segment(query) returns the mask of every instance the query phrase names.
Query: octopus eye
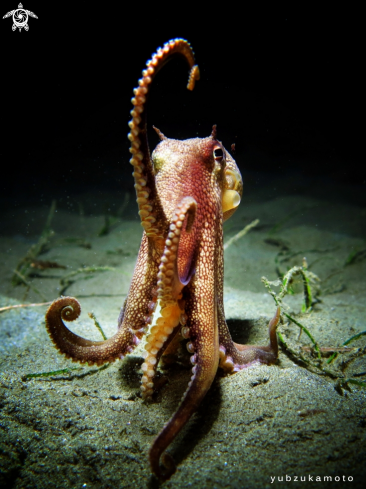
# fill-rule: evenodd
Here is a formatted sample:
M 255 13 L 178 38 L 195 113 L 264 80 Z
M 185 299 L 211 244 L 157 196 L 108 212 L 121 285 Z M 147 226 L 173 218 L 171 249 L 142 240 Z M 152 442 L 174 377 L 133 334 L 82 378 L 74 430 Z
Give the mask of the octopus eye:
M 218 147 L 216 148 L 215 148 L 213 152 L 215 161 L 219 161 L 218 162 L 222 161 L 224 154 L 223 156 L 223 152 L 222 148 Z

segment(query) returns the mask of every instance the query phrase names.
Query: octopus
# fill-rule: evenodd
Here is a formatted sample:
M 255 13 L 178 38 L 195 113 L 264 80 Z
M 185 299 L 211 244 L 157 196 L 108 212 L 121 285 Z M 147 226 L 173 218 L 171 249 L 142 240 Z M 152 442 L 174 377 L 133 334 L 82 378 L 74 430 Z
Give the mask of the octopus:
M 188 63 L 190 71 L 187 89 L 192 90 L 200 75 L 190 43 L 183 39 L 173 39 L 160 48 L 148 62 L 132 98 L 132 105 L 129 139 L 131 143 L 130 151 L 140 219 L 144 231 L 130 288 L 118 319 L 118 328 L 115 335 L 105 341 L 90 341 L 71 332 L 63 322 L 79 318 L 81 307 L 74 297 L 61 297 L 54 301 L 46 313 L 46 327 L 53 343 L 60 352 L 73 361 L 97 366 L 120 359 L 132 352 L 145 334 L 144 359 L 141 369 L 141 398 L 147 402 L 153 399 L 158 364 L 177 343 L 185 341 L 190 357 L 192 375 L 178 408 L 153 442 L 149 452 L 150 469 L 161 480 L 167 480 L 177 470 L 173 459 L 166 450 L 194 413 L 211 386 L 219 367 L 228 373 L 234 373 L 255 363 L 274 364 L 278 355 L 276 329 L 280 316 L 279 308 L 269 323 L 269 346 L 239 345 L 232 340 L 225 318 L 223 296 L 224 270 L 223 241 L 223 222 L 235 212 L 241 200 L 243 185 L 241 174 L 235 161 L 217 138 L 216 125 L 209 137 L 184 140 L 169 139 L 160 130 L 155 129 L 161 141 L 150 156 L 146 122 L 146 100 L 155 75 L 168 60 L 178 55 Z

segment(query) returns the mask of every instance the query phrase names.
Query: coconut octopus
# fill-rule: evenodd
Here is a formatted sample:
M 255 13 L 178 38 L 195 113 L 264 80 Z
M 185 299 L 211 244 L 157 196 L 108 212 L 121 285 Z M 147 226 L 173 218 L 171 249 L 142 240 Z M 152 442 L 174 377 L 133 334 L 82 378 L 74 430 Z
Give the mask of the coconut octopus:
M 233 214 L 240 202 L 242 193 L 242 178 L 236 162 L 216 137 L 216 126 L 209 137 L 184 140 L 169 139 L 156 129 L 161 141 L 150 156 L 146 126 L 146 101 L 154 76 L 171 57 L 179 55 L 187 61 L 190 68 L 188 89 L 192 90 L 199 73 L 190 44 L 184 39 L 173 39 L 157 51 L 148 62 L 132 98 L 133 109 L 129 135 L 131 159 L 143 236 L 129 292 L 119 316 L 117 334 L 104 341 L 90 341 L 71 332 L 62 321 L 74 321 L 80 315 L 80 305 L 74 297 L 62 297 L 54 301 L 46 313 L 46 328 L 57 349 L 68 358 L 78 362 L 99 365 L 119 359 L 132 352 L 146 333 L 145 358 L 142 367 L 141 392 L 143 401 L 151 401 L 154 391 L 154 379 L 160 359 L 178 338 L 187 340 L 186 346 L 191 356 L 192 376 L 178 409 L 156 438 L 150 449 L 149 456 L 152 472 L 162 480 L 168 479 L 176 470 L 174 460 L 165 450 L 191 417 L 210 388 L 219 366 L 230 374 L 255 363 L 273 364 L 278 356 L 276 329 L 280 314 L 279 308 L 269 324 L 269 346 L 242 345 L 234 343 L 225 320 L 223 300 L 224 267 L 223 244 L 223 222 Z

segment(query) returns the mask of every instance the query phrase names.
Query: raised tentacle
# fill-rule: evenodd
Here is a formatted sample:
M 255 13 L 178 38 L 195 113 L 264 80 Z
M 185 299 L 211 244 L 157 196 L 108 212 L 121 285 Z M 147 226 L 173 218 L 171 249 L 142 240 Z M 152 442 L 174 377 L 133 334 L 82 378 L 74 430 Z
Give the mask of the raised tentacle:
M 134 97 L 131 101 L 135 108 L 131 111 L 132 119 L 129 124 L 131 130 L 128 136 L 131 142 L 130 151 L 132 155 L 130 162 L 134 168 L 134 177 L 141 224 L 150 238 L 161 238 L 166 230 L 164 227 L 166 222 L 162 219 L 163 215 L 162 207 L 156 191 L 153 169 L 151 162 L 147 138 L 146 121 L 146 101 L 150 86 L 155 75 L 172 56 L 177 54 L 183 56 L 188 63 L 191 70 L 187 87 L 189 90 L 193 90 L 195 83 L 199 78 L 199 68 L 195 65 L 194 54 L 189 43 L 182 39 L 175 39 L 170 41 L 157 51 L 147 63 L 147 69 L 143 71 L 138 87 L 134 91 Z

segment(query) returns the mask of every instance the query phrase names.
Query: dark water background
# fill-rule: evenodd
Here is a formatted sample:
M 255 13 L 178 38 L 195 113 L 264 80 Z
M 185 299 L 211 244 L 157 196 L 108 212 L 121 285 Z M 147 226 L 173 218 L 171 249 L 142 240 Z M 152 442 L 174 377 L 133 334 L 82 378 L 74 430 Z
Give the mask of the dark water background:
M 87 2 L 80 2 L 71 8 L 54 5 L 41 6 L 34 2 L 27 7 L 39 17 L 28 19 L 29 31 L 11 31 L 12 18 L 3 19 L 1 24 L 2 64 L 1 90 L 2 98 L 2 120 L 0 156 L 2 164 L 1 205 L 8 207 L 24 202 L 38 203 L 57 197 L 59 206 L 68 206 L 67 197 L 71 193 L 134 190 L 130 173 L 127 134 L 132 92 L 146 61 L 157 48 L 173 37 L 184 37 L 192 44 L 201 72 L 201 79 L 192 94 L 186 90 L 187 68 L 181 58 L 173 61 L 157 76 L 149 100 L 148 123 L 152 148 L 158 141 L 150 126 L 156 125 L 169 137 L 182 139 L 210 134 L 212 125 L 217 124 L 219 137 L 227 148 L 236 143 L 236 157 L 243 173 L 256 174 L 256 182 L 292 173 L 301 186 L 303 176 L 323 182 L 325 187 L 346 183 L 356 187 L 346 199 L 359 200 L 364 192 L 366 177 L 363 148 L 364 93 L 361 72 L 363 58 L 361 36 L 356 13 L 333 12 L 323 16 L 313 12 L 259 16 L 241 14 L 228 4 L 219 11 L 212 9 L 201 13 L 191 6 L 176 6 L 176 12 L 152 5 L 146 10 L 126 6 L 102 5 L 93 9 Z M 16 6 L 7 1 L 3 6 L 4 14 Z M 313 192 L 310 184 L 306 183 L 304 191 Z M 292 193 L 299 191 L 296 187 L 283 190 Z

